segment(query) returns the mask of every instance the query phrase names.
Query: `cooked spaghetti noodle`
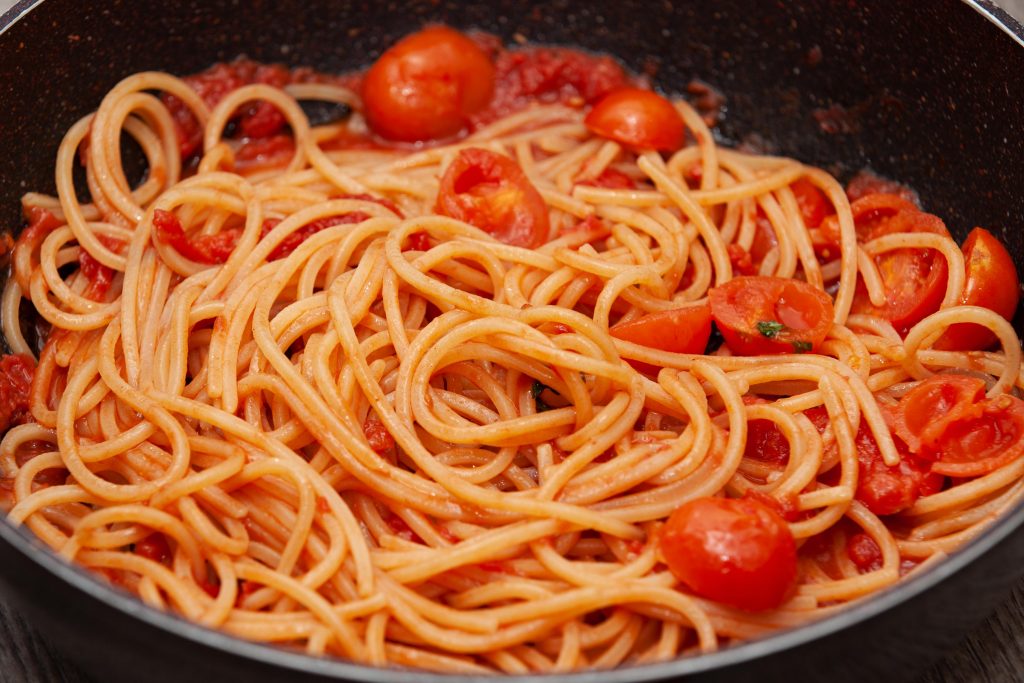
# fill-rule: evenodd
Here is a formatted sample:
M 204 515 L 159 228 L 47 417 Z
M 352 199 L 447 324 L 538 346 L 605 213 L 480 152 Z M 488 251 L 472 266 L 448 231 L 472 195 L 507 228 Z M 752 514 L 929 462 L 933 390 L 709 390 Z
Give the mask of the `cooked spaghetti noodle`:
M 164 73 L 141 73 L 125 79 L 65 135 L 56 160 L 57 196 L 25 195 L 36 221 L 19 240 L 2 302 L 3 333 L 15 353 L 33 353 L 17 321 L 23 299 L 52 326 L 31 383 L 30 420 L 9 429 L 0 446 L 9 522 L 25 525 L 63 557 L 97 572 L 151 605 L 244 638 L 367 662 L 462 672 L 561 671 L 657 661 L 702 652 L 823 617 L 952 552 L 1024 495 L 1024 460 L 1014 457 L 981 475 L 944 480 L 892 516 L 879 516 L 856 494 L 867 472 L 858 458 L 861 438 L 877 443 L 878 468 L 898 468 L 908 455 L 892 434 L 889 413 L 903 395 L 936 372 L 984 375 L 989 398 L 1023 387 L 1020 344 L 1011 324 L 988 308 L 959 305 L 966 278 L 964 254 L 947 235 L 902 231 L 862 243 L 845 189 L 829 174 L 790 159 L 747 154 L 720 147 L 697 111 L 675 99 L 690 142 L 671 155 L 635 151 L 588 131 L 581 107 L 539 103 L 486 124 L 453 143 L 417 149 L 336 149 L 329 141 L 364 124 L 358 112 L 347 122 L 311 127 L 297 99 L 312 98 L 361 106 L 358 94 L 333 84 L 243 85 L 210 109 L 185 82 Z M 706 302 L 710 289 L 727 284 L 758 237 L 758 222 L 770 228 L 771 246 L 755 266 L 759 275 L 792 278 L 831 293 L 835 307 L 827 335 L 809 354 L 738 356 L 725 347 L 707 354 L 666 351 L 615 337 L 609 330 L 647 315 Z M 797 589 L 777 608 L 750 612 L 701 596 L 666 568 L 658 537 L 667 517 L 684 502 L 710 496 L 775 500 L 800 550 Z M 549 227 L 537 249 L 510 244 L 435 209 L 441 180 L 462 151 L 472 147 L 514 160 L 543 200 Z M 949 270 L 939 310 L 902 331 L 881 316 L 850 313 L 859 292 L 877 306 L 886 298 L 878 254 L 909 249 L 933 250 Z M 237 144 L 223 134 L 236 111 L 259 100 L 281 111 L 291 130 L 294 153 L 284 163 L 238 171 Z M 825 197 L 839 248 L 824 256 L 793 192 L 795 183 L 808 183 Z M 174 118 L 153 90 L 177 97 L 201 126 L 201 158 L 194 172 L 184 170 Z M 966 353 L 931 348 L 950 325 L 979 324 L 998 338 L 999 351 Z M 133 188 L 122 165 L 120 142 L 125 133 L 139 144 L 149 165 L 146 180 Z M 221 263 L 205 262 L 183 246 L 217 242 L 225 247 Z M 775 461 L 752 451 L 755 431 L 786 453 Z M 72 177 L 82 158 L 92 200 L 80 202 Z M 588 183 L 610 172 L 629 181 L 615 188 Z M 846 548 L 868 548 L 867 563 Z

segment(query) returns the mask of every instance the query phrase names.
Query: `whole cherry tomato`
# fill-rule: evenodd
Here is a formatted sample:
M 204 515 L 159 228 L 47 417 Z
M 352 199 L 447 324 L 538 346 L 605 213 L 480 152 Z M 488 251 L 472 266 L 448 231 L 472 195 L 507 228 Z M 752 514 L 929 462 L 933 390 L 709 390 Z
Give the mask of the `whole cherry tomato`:
M 661 553 L 671 572 L 697 595 L 745 610 L 755 611 L 776 608 L 788 599 L 795 589 L 797 574 L 797 557 L 795 541 L 785 521 L 770 507 L 752 498 L 734 499 L 707 497 L 689 501 L 672 513 L 662 531 L 659 542 Z
M 470 117 L 487 106 L 494 92 L 495 78 L 494 66 L 486 53 L 464 34 L 447 27 L 433 26 L 406 37 L 387 50 L 368 70 L 362 85 L 364 112 L 371 129 L 384 138 L 400 141 L 438 140 L 456 135 L 468 125 Z

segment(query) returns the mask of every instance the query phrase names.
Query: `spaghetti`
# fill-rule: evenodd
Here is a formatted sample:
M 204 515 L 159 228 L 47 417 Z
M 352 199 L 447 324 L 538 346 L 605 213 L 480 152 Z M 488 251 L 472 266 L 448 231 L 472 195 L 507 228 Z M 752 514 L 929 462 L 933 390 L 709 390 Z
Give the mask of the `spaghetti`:
M 53 326 L 33 372 L 27 420 L 10 428 L 0 445 L 8 521 L 25 525 L 61 556 L 91 569 L 150 604 L 237 636 L 365 662 L 464 672 L 561 671 L 657 661 L 714 649 L 826 616 L 955 550 L 1024 495 L 1016 389 L 1022 387 L 1020 341 L 1002 313 L 966 298 L 973 263 L 945 231 L 919 228 L 926 215 L 906 199 L 876 192 L 852 203 L 833 176 L 790 159 L 746 154 L 718 146 L 701 115 L 682 99 L 671 102 L 687 136 L 671 154 L 643 150 L 595 132 L 583 101 L 536 102 L 499 116 L 480 116 L 470 133 L 428 147 L 368 146 L 360 95 L 336 82 L 251 83 L 234 88 L 211 107 L 189 84 L 166 73 L 139 73 L 124 80 L 66 134 L 56 160 L 57 196 L 25 195 L 30 224 L 19 239 L 2 301 L 3 332 L 15 354 L 33 353 L 17 321 L 22 300 Z M 745 604 L 731 588 L 720 599 L 667 543 L 666 520 L 685 503 L 743 500 L 791 539 L 795 576 L 782 579 L 777 604 Z M 246 154 L 225 133 L 241 111 L 277 112 L 290 132 L 272 155 Z M 919 265 L 923 280 L 942 269 L 933 310 L 911 310 L 891 302 L 895 265 Z M 720 307 L 749 302 L 757 282 L 788 287 L 746 330 Z M 312 127 L 298 101 L 311 98 L 347 104 L 356 112 L 345 122 Z M 999 351 L 941 350 L 954 325 L 993 336 Z M 120 142 L 127 133 L 149 162 L 147 178 L 132 188 L 122 164 Z M 511 192 L 516 216 L 507 232 L 481 228 L 500 193 Z M 194 173 L 182 156 L 182 121 L 191 116 L 202 146 Z M 828 313 L 816 338 L 798 289 L 814 289 Z M 79 200 L 72 171 L 83 160 L 92 201 Z M 704 354 L 713 316 L 727 345 Z M 944 418 L 922 426 L 912 409 L 923 404 Z

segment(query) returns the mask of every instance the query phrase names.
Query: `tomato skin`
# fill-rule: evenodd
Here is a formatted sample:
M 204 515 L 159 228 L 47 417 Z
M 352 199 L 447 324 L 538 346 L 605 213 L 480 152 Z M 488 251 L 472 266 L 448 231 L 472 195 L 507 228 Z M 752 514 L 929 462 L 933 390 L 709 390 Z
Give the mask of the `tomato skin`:
M 517 246 L 535 248 L 547 241 L 550 225 L 547 207 L 543 199 L 515 161 L 479 147 L 462 149 L 448 168 L 441 180 L 435 211 L 439 214 L 469 223 L 489 233 L 502 242 Z
M 932 461 L 931 472 L 954 477 L 969 477 L 982 476 L 1024 455 L 1024 402 L 1014 396 L 1003 394 L 988 399 L 984 393 L 984 383 L 979 379 L 957 375 L 936 375 L 924 381 L 901 398 L 895 422 L 898 433 L 906 439 L 910 449 L 920 457 Z
M 798 352 L 812 352 L 821 344 L 831 327 L 834 313 L 832 301 L 826 293 L 804 282 L 785 278 L 754 276 L 736 278 L 708 292 L 712 315 L 731 352 L 742 355 L 783 354 Z
M 687 502 L 671 514 L 659 538 L 661 554 L 674 575 L 697 595 L 744 610 L 758 611 L 776 608 L 786 601 L 795 589 L 797 577 L 797 558 L 795 541 L 785 521 L 769 507 L 751 498 L 731 499 L 705 497 Z
M 632 148 L 667 151 L 673 151 L 682 146 L 685 134 L 685 127 L 682 118 L 670 101 L 654 92 L 638 88 L 621 88 L 610 93 L 600 100 L 583 120 L 588 129 L 595 134 L 615 141 Z
M 962 247 L 966 268 L 966 283 L 960 298 L 960 304 L 985 307 L 995 312 L 1008 320 L 1012 319 L 1018 305 L 1020 284 L 1014 261 L 1001 241 L 985 229 L 976 227 L 968 236 Z M 986 328 L 972 323 L 961 323 L 950 326 L 932 347 L 943 350 L 983 350 L 995 344 L 997 340 L 994 334 Z
M 406 37 L 387 50 L 369 69 L 362 84 L 364 113 L 371 129 L 386 139 L 409 142 L 444 139 L 456 135 L 469 125 L 470 117 L 487 106 L 494 91 L 495 71 L 491 60 L 476 43 L 458 31 L 442 26 L 432 26 Z
M 806 227 L 811 228 L 817 228 L 827 216 L 833 213 L 831 205 L 824 193 L 804 177 L 791 184 L 790 189 L 794 195 Z
M 894 422 L 894 430 L 913 452 L 918 453 L 933 447 L 946 428 L 954 421 L 976 415 L 981 411 L 977 404 L 984 398 L 985 384 L 980 378 L 952 374 L 932 376 L 920 383 L 901 398 Z
M 902 335 L 922 319 L 938 310 L 944 297 L 948 275 L 948 268 L 945 258 L 937 251 L 930 249 L 896 249 L 879 254 L 874 257 L 886 295 L 886 301 L 880 306 L 872 305 L 863 282 L 859 282 L 852 307 L 852 313 L 871 315 L 887 319 Z M 926 232 L 950 237 L 943 221 L 936 216 L 918 210 L 905 200 L 894 195 L 868 195 L 850 206 L 858 205 L 855 215 L 859 240 L 866 242 L 889 234 L 900 233 Z M 874 206 L 885 201 L 886 206 L 870 212 L 861 210 L 866 206 Z
M 951 423 L 936 442 L 934 452 L 938 458 L 932 466 L 933 472 L 955 477 L 973 477 L 985 475 L 1024 455 L 1024 401 L 1008 395 L 1001 395 L 981 402 L 981 415 L 965 418 Z
M 609 329 L 609 333 L 616 338 L 657 349 L 676 353 L 701 354 L 706 347 L 711 331 L 711 314 L 709 306 L 705 304 L 688 306 L 677 309 L 650 313 L 633 320 L 613 326 Z

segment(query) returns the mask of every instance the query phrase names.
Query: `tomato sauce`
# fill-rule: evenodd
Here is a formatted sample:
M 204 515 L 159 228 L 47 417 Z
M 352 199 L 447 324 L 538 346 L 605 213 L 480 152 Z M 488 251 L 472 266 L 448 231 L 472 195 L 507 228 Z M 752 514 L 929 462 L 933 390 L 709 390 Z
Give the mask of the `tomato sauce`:
M 30 421 L 31 415 L 29 408 L 29 394 L 36 365 L 30 356 L 22 354 L 12 354 L 0 357 L 0 434 L 6 432 L 10 427 Z

